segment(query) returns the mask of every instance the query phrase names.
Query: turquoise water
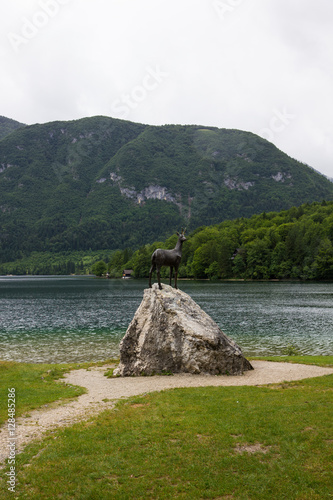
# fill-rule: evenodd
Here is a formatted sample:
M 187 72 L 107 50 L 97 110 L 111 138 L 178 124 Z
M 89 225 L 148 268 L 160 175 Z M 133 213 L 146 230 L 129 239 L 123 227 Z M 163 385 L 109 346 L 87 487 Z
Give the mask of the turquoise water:
M 28 362 L 44 362 L 51 363 L 93 361 L 101 360 L 119 355 L 119 343 L 142 299 L 143 291 L 147 286 L 146 280 L 100 280 L 89 277 L 0 277 L 0 359 Z M 240 345 L 246 355 L 273 354 L 283 354 L 290 343 L 302 354 L 316 354 L 333 355 L 333 283 L 321 283 L 237 282 L 223 283 L 180 281 L 178 286 L 193 298 L 219 325 L 223 331 Z

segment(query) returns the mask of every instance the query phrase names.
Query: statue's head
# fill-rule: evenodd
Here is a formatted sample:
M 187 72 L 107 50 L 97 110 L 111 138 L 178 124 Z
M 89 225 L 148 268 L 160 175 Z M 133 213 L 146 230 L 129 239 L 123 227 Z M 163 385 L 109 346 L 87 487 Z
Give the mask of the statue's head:
M 182 230 L 180 234 L 177 231 L 177 234 L 179 238 L 179 240 L 183 242 L 184 241 L 186 241 L 185 233 L 186 229 L 182 228 Z

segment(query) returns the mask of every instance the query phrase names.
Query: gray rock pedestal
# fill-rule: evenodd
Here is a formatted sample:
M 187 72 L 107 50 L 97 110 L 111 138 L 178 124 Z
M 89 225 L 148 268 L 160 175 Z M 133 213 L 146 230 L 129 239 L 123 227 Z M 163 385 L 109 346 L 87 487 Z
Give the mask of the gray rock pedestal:
M 158 290 L 158 285 L 154 284 L 152 288 L 146 289 L 141 303 L 120 344 L 120 363 L 113 375 L 128 376 L 149 375 L 167 373 L 216 374 L 240 375 L 245 371 L 253 369 L 249 361 L 245 359 L 239 346 L 225 335 L 211 317 L 204 312 L 188 294 L 164 284 L 162 290 Z

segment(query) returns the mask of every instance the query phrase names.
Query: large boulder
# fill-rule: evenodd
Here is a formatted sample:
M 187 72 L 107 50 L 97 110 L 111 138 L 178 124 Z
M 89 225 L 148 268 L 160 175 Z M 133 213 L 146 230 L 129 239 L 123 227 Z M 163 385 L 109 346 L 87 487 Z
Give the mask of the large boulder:
M 149 375 L 162 373 L 221 374 L 240 375 L 245 371 L 253 369 L 249 361 L 245 359 L 239 346 L 225 335 L 211 317 L 204 312 L 188 294 L 164 284 L 161 291 L 155 283 L 152 288 L 144 290 L 144 297 L 132 320 L 120 345 L 120 364 L 113 375 L 128 376 Z

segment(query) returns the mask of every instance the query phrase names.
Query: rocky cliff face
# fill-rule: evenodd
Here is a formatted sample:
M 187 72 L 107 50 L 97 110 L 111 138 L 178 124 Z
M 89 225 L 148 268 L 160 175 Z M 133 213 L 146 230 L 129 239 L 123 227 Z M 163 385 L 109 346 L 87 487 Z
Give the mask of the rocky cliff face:
M 145 290 L 143 299 L 121 343 L 120 350 L 120 364 L 114 374 L 124 376 L 149 375 L 163 373 L 178 373 L 207 374 L 216 375 L 221 374 L 240 375 L 245 371 L 253 369 L 249 361 L 245 359 L 239 346 L 224 334 L 210 316 L 206 314 L 188 294 L 164 284 L 161 291 L 155 283 L 152 288 Z

